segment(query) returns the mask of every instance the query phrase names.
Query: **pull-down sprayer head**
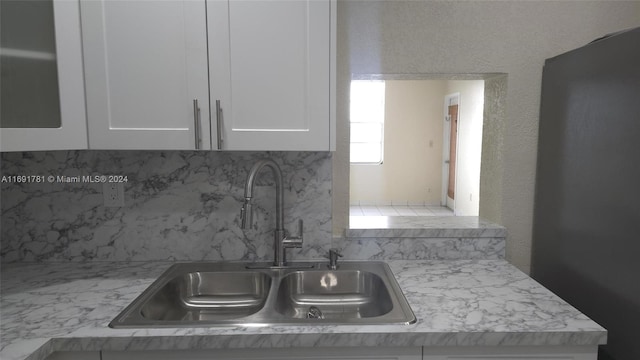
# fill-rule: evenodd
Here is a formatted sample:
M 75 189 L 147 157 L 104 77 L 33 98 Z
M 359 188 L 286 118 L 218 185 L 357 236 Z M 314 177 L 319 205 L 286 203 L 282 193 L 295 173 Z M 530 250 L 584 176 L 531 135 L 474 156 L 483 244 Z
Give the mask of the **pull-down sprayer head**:
M 250 197 L 246 197 L 243 205 L 241 209 L 241 228 L 244 229 L 248 229 L 250 228 L 253 221 L 253 213 L 252 209 L 251 198 Z

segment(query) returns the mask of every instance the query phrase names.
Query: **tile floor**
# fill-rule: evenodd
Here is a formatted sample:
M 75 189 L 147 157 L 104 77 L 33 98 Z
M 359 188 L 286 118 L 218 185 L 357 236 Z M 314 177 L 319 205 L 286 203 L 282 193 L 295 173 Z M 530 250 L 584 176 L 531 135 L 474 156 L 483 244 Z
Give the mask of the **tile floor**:
M 447 207 L 439 206 L 423 206 L 417 205 L 401 206 L 397 205 L 389 206 L 350 205 L 350 216 L 454 216 L 453 211 Z

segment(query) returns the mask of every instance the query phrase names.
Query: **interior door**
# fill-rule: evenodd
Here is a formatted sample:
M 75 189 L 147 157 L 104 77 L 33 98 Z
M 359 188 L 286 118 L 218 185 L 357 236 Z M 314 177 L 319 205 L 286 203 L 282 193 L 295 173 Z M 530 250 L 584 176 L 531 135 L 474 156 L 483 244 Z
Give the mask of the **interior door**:
M 448 106 L 448 117 L 449 115 L 451 129 L 450 133 L 449 146 L 449 158 L 448 175 L 447 196 L 451 201 L 455 201 L 456 163 L 457 136 L 458 130 L 458 104 Z
M 455 212 L 455 199 L 457 155 L 458 139 L 459 103 L 460 93 L 454 93 L 445 96 L 443 111 L 444 115 L 443 134 L 443 150 L 442 186 L 441 199 L 442 205 L 447 207 Z

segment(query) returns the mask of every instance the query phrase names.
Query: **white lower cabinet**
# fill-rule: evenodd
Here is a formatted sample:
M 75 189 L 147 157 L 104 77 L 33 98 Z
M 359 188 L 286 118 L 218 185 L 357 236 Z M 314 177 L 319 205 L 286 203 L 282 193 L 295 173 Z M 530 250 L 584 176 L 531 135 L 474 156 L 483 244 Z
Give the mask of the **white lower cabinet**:
M 542 346 L 534 347 L 514 347 L 503 346 L 499 347 L 424 347 L 422 359 L 425 360 L 597 360 L 597 346 L 571 347 L 564 347 L 560 346 L 552 347 L 546 347 Z
M 184 350 L 109 351 L 97 352 L 55 352 L 45 360 L 224 360 L 373 360 L 597 360 L 597 346 L 585 346 L 583 347 L 408 347 L 356 347 L 310 348 L 261 349 Z
M 258 359 L 267 360 L 366 360 L 420 360 L 422 356 L 422 347 L 347 347 L 343 348 L 297 348 L 275 349 L 249 349 L 213 350 L 137 351 L 103 351 L 101 360 L 214 360 L 254 360 Z
M 100 353 L 99 351 L 57 351 L 48 356 L 45 360 L 101 360 Z

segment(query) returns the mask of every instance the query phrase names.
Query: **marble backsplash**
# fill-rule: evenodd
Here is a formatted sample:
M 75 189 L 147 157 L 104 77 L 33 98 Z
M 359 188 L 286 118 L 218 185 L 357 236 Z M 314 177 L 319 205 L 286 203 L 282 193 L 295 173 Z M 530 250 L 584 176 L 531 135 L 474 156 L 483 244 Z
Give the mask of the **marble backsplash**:
M 30 175 L 54 176 L 57 180 L 32 183 L 2 182 L 1 187 L 1 260 L 5 262 L 28 261 L 75 261 L 102 260 L 107 261 L 136 260 L 271 260 L 273 256 L 273 230 L 275 226 L 275 189 L 269 169 L 264 169 L 254 191 L 254 223 L 250 230 L 241 230 L 239 217 L 247 172 L 256 161 L 268 157 L 274 159 L 282 169 L 284 182 L 285 228 L 296 234 L 298 218 L 304 219 L 304 244 L 302 249 L 289 249 L 288 256 L 292 259 L 310 259 L 322 257 L 331 245 L 331 195 L 332 181 L 331 152 L 227 152 L 166 151 L 56 151 L 44 152 L 1 153 L 1 176 Z M 104 207 L 101 183 L 59 181 L 58 177 L 93 176 L 98 175 L 125 175 L 125 207 Z

